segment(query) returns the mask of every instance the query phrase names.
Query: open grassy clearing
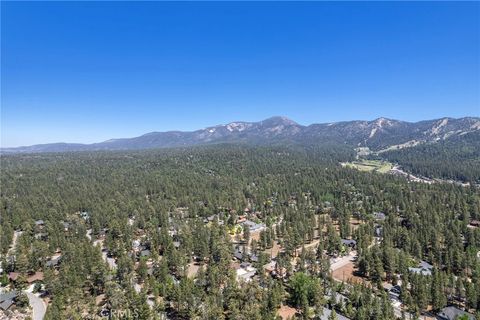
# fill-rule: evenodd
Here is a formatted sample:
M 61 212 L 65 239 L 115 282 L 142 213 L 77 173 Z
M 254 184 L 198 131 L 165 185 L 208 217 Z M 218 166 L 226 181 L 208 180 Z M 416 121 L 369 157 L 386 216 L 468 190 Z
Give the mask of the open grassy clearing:
M 370 160 L 363 159 L 352 162 L 348 162 L 342 163 L 342 166 L 353 168 L 357 169 L 357 170 L 369 172 L 369 171 L 373 171 L 381 173 L 386 173 L 393 168 L 393 164 L 389 162 L 385 161 L 375 160 Z

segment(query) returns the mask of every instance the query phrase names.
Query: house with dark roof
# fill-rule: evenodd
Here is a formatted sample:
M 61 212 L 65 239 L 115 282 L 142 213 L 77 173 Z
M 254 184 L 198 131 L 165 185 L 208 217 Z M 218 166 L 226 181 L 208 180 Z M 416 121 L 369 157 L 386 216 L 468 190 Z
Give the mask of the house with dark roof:
M 324 306 L 322 315 L 320 316 L 320 320 L 326 320 L 330 319 L 330 318 L 332 311 L 332 310 Z M 348 320 L 350 319 L 336 312 L 337 319 L 340 320 Z
M 7 310 L 14 304 L 14 300 L 12 299 L 8 300 L 7 300 L 0 302 L 0 310 L 6 311 Z
M 46 262 L 46 267 L 53 267 L 57 266 L 60 262 L 61 258 L 61 256 L 56 256 L 58 257 L 53 258 Z
M 398 300 L 400 299 L 401 290 L 401 286 L 397 285 L 393 285 L 389 283 L 385 283 L 381 285 L 384 289 L 388 294 L 388 295 L 391 299 Z
M 213 215 L 206 217 L 204 220 L 205 223 L 212 222 L 214 221 L 217 216 L 218 215 Z
M 442 320 L 454 320 L 461 316 L 467 316 L 468 320 L 473 320 L 475 319 L 474 315 L 473 315 L 458 308 L 454 306 L 450 306 L 442 309 L 437 315 L 437 319 Z
M 15 298 L 18 296 L 18 292 L 15 290 L 12 291 L 0 294 L 0 309 L 5 311 L 9 309 L 14 303 Z
M 258 262 L 259 259 L 257 255 L 255 254 L 251 254 L 249 257 L 250 261 L 253 262 Z
M 342 239 L 341 241 L 343 245 L 353 248 L 355 247 L 357 243 L 356 242 L 355 240 L 351 239 Z
M 421 260 L 419 266 L 424 269 L 431 269 L 429 270 L 433 269 L 433 265 L 431 265 L 431 264 L 427 262 L 422 260 L 422 262 Z
M 425 261 L 420 261 L 418 267 L 410 267 L 408 268 L 410 272 L 414 273 L 428 276 L 432 275 L 432 273 L 433 265 Z
M 241 251 L 237 249 L 236 251 L 235 249 L 234 256 L 235 258 L 239 260 L 242 260 L 243 259 L 243 255 Z

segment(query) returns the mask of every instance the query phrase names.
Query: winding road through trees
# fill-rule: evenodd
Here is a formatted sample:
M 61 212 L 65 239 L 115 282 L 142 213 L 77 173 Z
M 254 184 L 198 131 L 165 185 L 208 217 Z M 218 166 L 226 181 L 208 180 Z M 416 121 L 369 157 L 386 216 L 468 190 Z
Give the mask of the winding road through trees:
M 32 316 L 33 320 L 43 320 L 44 317 L 46 312 L 46 306 L 43 300 L 32 293 L 28 292 L 25 292 L 29 300 L 30 306 L 31 306 L 33 310 L 33 314 Z

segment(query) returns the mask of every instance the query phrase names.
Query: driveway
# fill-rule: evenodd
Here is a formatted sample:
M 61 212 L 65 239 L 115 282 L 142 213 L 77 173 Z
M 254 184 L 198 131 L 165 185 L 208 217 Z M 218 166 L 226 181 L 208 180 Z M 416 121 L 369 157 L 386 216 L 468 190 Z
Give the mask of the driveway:
M 22 235 L 23 231 L 14 231 L 11 247 L 9 249 L 7 253 L 7 256 L 12 255 L 14 253 L 15 253 L 18 237 Z
M 330 268 L 331 271 L 334 271 L 348 264 L 349 263 L 354 261 L 356 257 L 356 251 L 352 251 L 347 255 L 339 258 L 333 259 L 331 259 L 331 263 Z
M 29 300 L 30 306 L 32 307 L 33 311 L 33 320 L 43 320 L 44 317 L 46 312 L 46 306 L 42 299 L 41 299 L 32 293 L 29 292 L 25 292 Z

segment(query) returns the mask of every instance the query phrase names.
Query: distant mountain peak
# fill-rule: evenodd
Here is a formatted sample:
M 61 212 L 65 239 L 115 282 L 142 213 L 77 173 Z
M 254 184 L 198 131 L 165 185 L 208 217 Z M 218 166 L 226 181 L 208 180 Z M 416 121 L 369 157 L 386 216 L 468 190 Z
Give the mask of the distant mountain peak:
M 260 122 L 266 124 L 270 124 L 274 123 L 277 124 L 281 124 L 290 126 L 294 125 L 296 126 L 300 125 L 296 122 L 292 120 L 287 117 L 283 116 L 273 116 L 262 121 Z
M 393 125 L 394 122 L 398 122 L 395 120 L 394 120 L 387 118 L 383 117 L 379 117 L 372 122 L 376 123 L 374 124 L 380 128 L 385 126 L 389 126 Z
M 103 142 L 91 144 L 48 144 L 25 147 L 0 149 L 1 153 L 23 153 L 81 151 L 112 150 L 133 150 L 155 148 L 196 146 L 217 143 L 242 143 L 259 144 L 292 143 L 304 145 L 313 145 L 325 143 L 329 143 L 368 147 L 373 151 L 387 149 L 393 146 L 414 145 L 424 143 L 435 142 L 472 133 L 480 132 L 480 118 L 470 117 L 457 119 L 453 118 L 444 118 L 422 121 L 414 123 L 395 120 L 382 117 L 369 121 L 347 121 L 325 124 L 315 124 L 304 126 L 284 116 L 275 116 L 259 122 L 249 122 L 237 121 L 226 124 L 209 127 L 194 131 L 182 131 L 152 132 L 133 138 L 111 139 Z

